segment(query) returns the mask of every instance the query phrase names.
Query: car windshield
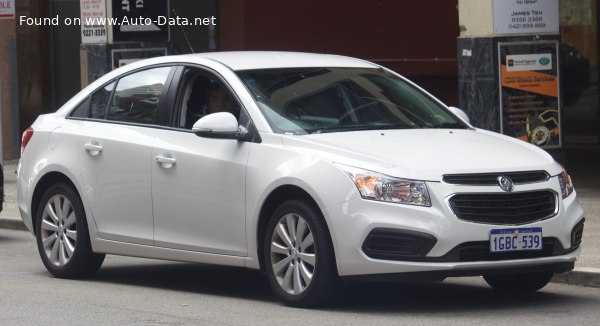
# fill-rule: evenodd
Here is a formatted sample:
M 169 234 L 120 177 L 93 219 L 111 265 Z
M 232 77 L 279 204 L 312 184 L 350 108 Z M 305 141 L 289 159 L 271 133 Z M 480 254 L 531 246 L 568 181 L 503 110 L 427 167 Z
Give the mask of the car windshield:
M 319 68 L 262 69 L 238 71 L 238 75 L 252 94 L 259 107 L 275 132 L 300 135 L 305 134 L 363 130 L 433 128 L 467 128 L 464 124 L 437 101 L 395 75 L 378 68 Z

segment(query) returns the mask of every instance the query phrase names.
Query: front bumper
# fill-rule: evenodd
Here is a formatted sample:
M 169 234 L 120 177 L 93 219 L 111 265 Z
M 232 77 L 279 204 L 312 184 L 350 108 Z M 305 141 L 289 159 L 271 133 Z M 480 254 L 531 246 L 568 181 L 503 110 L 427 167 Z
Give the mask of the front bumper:
M 352 281 L 385 282 L 408 281 L 442 281 L 448 277 L 462 277 L 471 276 L 494 275 L 501 275 L 520 274 L 545 272 L 562 273 L 573 270 L 574 266 L 574 260 L 569 262 L 547 263 L 539 262 L 533 265 L 520 265 L 505 267 L 489 266 L 485 268 L 470 268 L 466 267 L 458 269 L 451 269 L 435 271 L 414 272 L 400 273 L 379 274 L 359 275 L 343 276 L 343 280 Z
M 505 225 L 478 223 L 462 220 L 454 215 L 447 202 L 447 198 L 457 193 L 498 192 L 498 187 L 474 186 L 458 186 L 441 183 L 427 183 L 433 203 L 431 207 L 423 207 L 356 199 L 328 208 L 325 212 L 330 227 L 339 275 L 345 277 L 388 278 L 398 279 L 400 274 L 410 277 L 410 273 L 432 274 L 434 279 L 455 276 L 534 271 L 538 270 L 560 272 L 570 270 L 580 253 L 579 244 L 576 231 L 583 221 L 583 210 L 577 201 L 575 192 L 563 200 L 559 198 L 557 213 L 553 217 L 520 225 Z M 544 249 L 540 252 L 531 252 L 507 254 L 489 254 L 489 239 L 492 228 L 541 227 L 543 231 Z M 365 245 L 374 230 L 391 230 L 430 237 L 433 241 L 421 241 L 425 244 L 421 247 L 415 245 L 412 256 L 403 254 L 396 256 L 374 255 L 365 249 Z M 515 192 L 548 189 L 560 194 L 559 184 L 555 177 L 545 182 L 515 187 Z

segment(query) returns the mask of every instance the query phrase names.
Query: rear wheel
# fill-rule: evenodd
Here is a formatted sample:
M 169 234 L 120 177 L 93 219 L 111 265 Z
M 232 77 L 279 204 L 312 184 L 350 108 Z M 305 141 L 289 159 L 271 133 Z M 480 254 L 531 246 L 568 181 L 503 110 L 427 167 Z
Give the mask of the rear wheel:
M 312 206 L 297 200 L 291 200 L 285 202 L 278 207 L 272 216 L 267 228 L 264 244 L 264 264 L 269 282 L 276 295 L 288 305 L 299 307 L 306 307 L 322 305 L 334 298 L 341 285 L 337 272 L 334 254 L 328 232 L 320 212 Z
M 47 270 L 53 275 L 60 278 L 77 278 L 91 275 L 99 269 L 106 255 L 92 253 L 85 212 L 78 194 L 68 185 L 62 183 L 51 186 L 43 195 L 38 208 L 36 222 L 36 235 L 39 254 Z
M 484 278 L 489 285 L 496 290 L 501 292 L 522 293 L 534 292 L 542 288 L 548 284 L 552 278 L 554 274 L 553 272 L 539 272 L 537 273 L 516 274 L 508 275 L 485 275 Z

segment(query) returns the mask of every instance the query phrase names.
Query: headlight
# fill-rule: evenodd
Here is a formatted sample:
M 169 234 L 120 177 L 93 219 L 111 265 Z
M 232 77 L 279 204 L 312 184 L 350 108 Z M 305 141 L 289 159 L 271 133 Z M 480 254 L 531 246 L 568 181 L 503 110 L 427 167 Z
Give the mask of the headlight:
M 421 181 L 397 178 L 388 176 L 370 171 L 342 165 L 338 165 L 348 174 L 358 189 L 362 197 L 366 199 L 405 204 L 424 206 L 431 206 L 431 202 L 425 182 Z
M 567 170 L 563 170 L 563 171 L 558 177 L 561 189 L 562 197 L 563 199 L 567 197 L 573 192 L 574 188 L 570 175 L 565 171 Z

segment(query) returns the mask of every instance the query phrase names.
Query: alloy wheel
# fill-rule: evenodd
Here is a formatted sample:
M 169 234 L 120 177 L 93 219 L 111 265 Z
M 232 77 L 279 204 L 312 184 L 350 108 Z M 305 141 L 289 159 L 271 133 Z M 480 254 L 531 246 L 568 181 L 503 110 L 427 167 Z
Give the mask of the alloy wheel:
M 63 266 L 67 264 L 73 256 L 76 249 L 77 241 L 77 225 L 75 212 L 71 203 L 63 194 L 56 194 L 49 199 L 45 205 L 41 223 L 41 238 L 44 251 L 50 263 L 56 266 Z
M 281 217 L 274 229 L 271 238 L 270 252 L 272 268 L 275 278 L 282 290 L 289 294 L 297 295 L 305 291 L 312 281 L 316 266 L 316 252 L 313 234 L 306 220 L 300 215 L 293 213 L 288 213 Z

